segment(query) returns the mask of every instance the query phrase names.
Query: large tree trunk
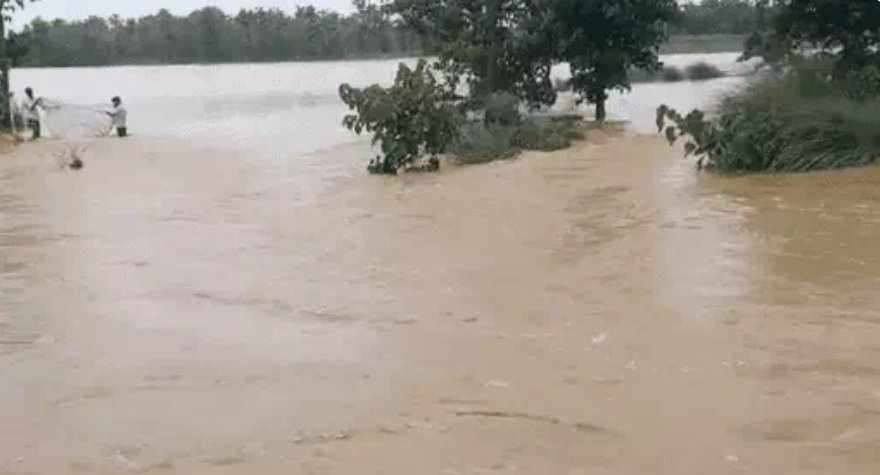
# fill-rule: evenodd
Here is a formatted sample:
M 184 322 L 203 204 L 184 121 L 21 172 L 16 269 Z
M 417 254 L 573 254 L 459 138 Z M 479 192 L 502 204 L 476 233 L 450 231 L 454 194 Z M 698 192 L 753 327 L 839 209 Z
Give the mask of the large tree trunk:
M 758 0 L 756 3 L 757 17 L 756 19 L 757 23 L 756 27 L 756 31 L 760 32 L 764 32 L 766 29 L 766 9 L 770 0 Z
M 0 58 L 6 58 L 7 49 L 6 44 L 6 36 L 4 12 L 4 6 L 5 2 L 2 0 L 0 0 Z
M 596 104 L 595 117 L 596 121 L 603 122 L 606 118 L 606 103 L 607 97 L 604 93 L 599 95 L 596 99 L 595 104 Z
M 499 58 L 500 43 L 502 39 L 499 29 L 499 24 L 500 12 L 503 0 L 490 0 L 486 6 L 486 21 L 489 28 L 486 73 L 486 89 L 484 93 L 487 97 L 499 90 L 498 64 Z

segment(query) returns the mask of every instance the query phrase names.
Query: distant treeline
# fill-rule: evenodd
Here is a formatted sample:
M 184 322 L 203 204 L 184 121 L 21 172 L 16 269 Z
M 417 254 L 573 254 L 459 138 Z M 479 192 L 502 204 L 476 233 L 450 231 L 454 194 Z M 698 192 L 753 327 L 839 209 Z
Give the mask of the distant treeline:
M 670 29 L 671 34 L 694 35 L 743 34 L 752 33 L 761 21 L 760 10 L 757 5 L 762 0 L 703 0 L 702 2 L 688 4 L 680 2 L 681 13 L 677 22 Z M 768 16 L 772 15 L 776 8 L 768 5 Z
M 17 64 L 23 66 L 73 66 L 127 64 L 158 64 L 250 62 L 339 59 L 384 56 L 401 56 L 424 52 L 424 42 L 415 34 L 394 23 L 375 6 L 366 4 L 365 0 L 355 0 L 357 11 L 348 15 L 302 6 L 291 15 L 277 9 L 263 9 L 243 10 L 234 15 L 228 15 L 218 8 L 207 7 L 185 16 L 175 16 L 163 9 L 156 14 L 136 19 L 90 17 L 82 21 L 56 20 L 49 22 L 37 18 L 11 39 L 11 52 L 18 52 Z
M 292 15 L 276 9 L 252 9 L 229 15 L 214 7 L 207 7 L 185 16 L 175 16 L 163 9 L 156 14 L 136 19 L 90 17 L 83 21 L 46 20 L 36 19 L 19 32 L 10 35 L 9 51 L 17 66 L 80 66 L 128 64 L 171 64 L 329 60 L 380 57 L 396 57 L 432 53 L 430 42 L 404 27 L 383 13 L 380 7 L 367 4 L 367 0 L 354 0 L 355 12 L 345 14 L 308 7 L 298 7 Z M 669 28 L 672 35 L 739 34 L 752 32 L 757 22 L 756 8 L 745 0 L 706 0 L 700 4 L 683 4 L 679 20 Z

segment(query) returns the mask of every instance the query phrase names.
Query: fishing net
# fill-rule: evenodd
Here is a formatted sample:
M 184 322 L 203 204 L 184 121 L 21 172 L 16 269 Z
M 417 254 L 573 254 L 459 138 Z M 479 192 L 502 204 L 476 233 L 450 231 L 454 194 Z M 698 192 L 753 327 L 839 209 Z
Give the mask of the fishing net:
M 68 168 L 77 170 L 83 167 L 82 156 L 95 138 L 105 136 L 109 133 L 111 121 L 106 108 L 98 105 L 81 105 L 46 99 L 42 100 L 41 125 L 45 135 L 56 139 L 60 139 L 62 143 L 61 150 L 55 153 L 60 168 L 64 169 Z
M 110 129 L 111 118 L 106 114 L 107 108 L 97 105 L 83 105 L 67 103 L 59 101 L 44 99 L 43 103 L 42 126 L 48 136 L 70 141 L 79 141 L 107 135 Z

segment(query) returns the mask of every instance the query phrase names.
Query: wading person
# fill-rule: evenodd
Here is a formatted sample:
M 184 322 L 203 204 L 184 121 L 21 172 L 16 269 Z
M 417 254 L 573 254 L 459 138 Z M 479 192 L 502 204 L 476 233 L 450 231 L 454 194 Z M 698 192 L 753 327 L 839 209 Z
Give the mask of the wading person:
M 127 137 L 127 111 L 123 104 L 120 97 L 117 96 L 112 98 L 113 109 L 106 113 L 112 118 L 111 129 L 115 129 L 119 137 Z
M 43 98 L 35 98 L 33 89 L 29 87 L 25 89 L 25 97 L 22 104 L 22 114 L 25 122 L 32 132 L 32 139 L 35 140 L 41 138 L 41 121 L 40 112 L 43 102 Z

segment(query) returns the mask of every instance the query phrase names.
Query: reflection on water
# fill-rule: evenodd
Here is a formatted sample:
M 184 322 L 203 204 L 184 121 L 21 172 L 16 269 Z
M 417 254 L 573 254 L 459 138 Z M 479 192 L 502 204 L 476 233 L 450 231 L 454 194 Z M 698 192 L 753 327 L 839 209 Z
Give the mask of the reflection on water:
M 870 245 L 880 237 L 875 169 L 791 177 L 722 178 L 699 174 L 659 137 L 592 135 L 589 144 L 558 154 L 529 153 L 521 159 L 467 168 L 448 167 L 440 176 L 370 177 L 361 172 L 368 143 L 338 143 L 338 106 L 329 101 L 336 74 L 364 79 L 393 72 L 393 61 L 358 72 L 358 66 L 285 65 L 155 69 L 178 82 L 179 99 L 168 99 L 154 80 L 132 95 L 141 129 L 157 136 L 94 142 L 81 173 L 61 172 L 54 165 L 52 141 L 20 147 L 0 163 L 0 425 L 8 436 L 0 446 L 0 473 L 482 473 L 843 473 L 876 474 L 880 428 L 880 254 Z M 729 84 L 732 79 L 693 85 L 647 85 L 615 103 L 619 114 L 652 110 L 661 92 L 684 103 Z M 100 82 L 142 81 L 139 68 L 69 71 L 91 84 L 76 83 L 74 95 L 101 94 Z M 48 96 L 60 72 L 29 70 L 20 75 Z M 182 141 L 184 124 L 199 122 L 210 141 Z M 288 94 L 286 76 L 302 76 L 300 89 Z M 166 122 L 158 110 L 174 109 Z

